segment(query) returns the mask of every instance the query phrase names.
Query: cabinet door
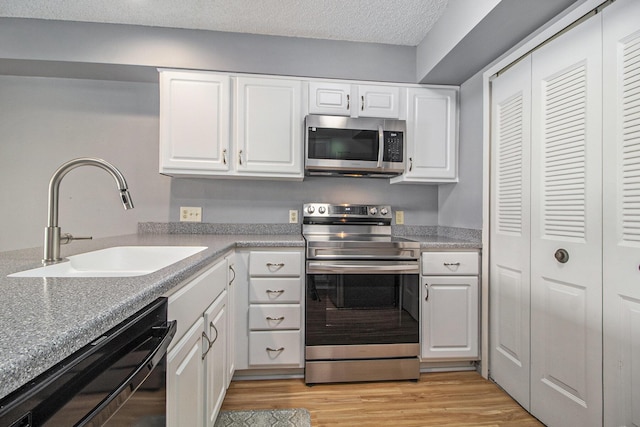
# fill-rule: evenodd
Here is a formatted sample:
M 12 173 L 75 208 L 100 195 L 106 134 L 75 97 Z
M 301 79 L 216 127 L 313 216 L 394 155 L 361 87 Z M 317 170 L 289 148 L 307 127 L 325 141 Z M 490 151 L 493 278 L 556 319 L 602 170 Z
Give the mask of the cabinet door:
M 531 107 L 531 56 L 521 61 L 492 82 L 491 131 L 491 166 L 490 243 L 490 324 L 489 363 L 490 377 L 526 409 L 530 407 L 530 211 Z
M 204 321 L 202 317 L 193 325 L 179 342 L 167 355 L 167 427 L 193 426 L 204 426 L 204 381 L 203 344 L 202 334 L 204 325 Z
M 600 426 L 602 422 L 602 146 L 602 103 L 601 20 L 593 17 L 532 53 L 532 61 L 531 266 L 531 412 L 546 425 L 561 425 Z
M 457 89 L 410 88 L 407 95 L 408 101 L 407 109 L 406 152 L 405 156 L 406 168 L 404 175 L 392 179 L 391 183 L 432 182 L 457 182 Z
M 400 115 L 400 88 L 391 86 L 357 85 L 358 99 L 356 115 L 360 117 L 391 118 L 397 119 Z
M 422 331 L 421 356 L 423 360 L 452 359 L 476 359 L 478 355 L 478 278 L 474 276 L 423 276 L 423 309 L 421 325 Z
M 351 84 L 347 83 L 313 82 L 309 82 L 309 114 L 317 114 L 332 115 L 349 116 L 351 108 Z
M 160 71 L 160 173 L 181 175 L 186 174 L 211 175 L 217 172 L 229 170 L 230 87 L 230 80 L 228 76 L 211 73 L 183 71 Z
M 256 176 L 278 178 L 303 178 L 302 155 L 303 149 L 303 121 L 301 105 L 302 83 L 296 80 L 238 77 L 236 81 L 236 98 L 235 137 L 237 149 L 235 161 L 238 174 Z
M 228 331 L 227 334 L 227 373 L 226 378 L 228 387 L 233 377 L 235 371 L 236 343 L 236 324 L 235 320 L 236 312 L 236 302 L 237 276 L 237 270 L 235 253 L 226 257 L 229 269 L 228 276 L 227 297 L 228 301 L 227 318 Z
M 605 75 L 603 93 L 603 140 L 607 147 L 603 151 L 603 219 L 603 256 L 604 374 L 604 426 L 640 426 L 640 326 L 640 92 L 640 2 L 632 0 L 620 0 L 603 10 L 603 62 Z
M 205 352 L 206 378 L 205 385 L 206 425 L 210 427 L 214 425 L 225 395 L 227 384 L 226 374 L 227 369 L 227 294 L 225 290 L 218 298 L 204 313 L 204 326 L 208 341 L 209 348 Z

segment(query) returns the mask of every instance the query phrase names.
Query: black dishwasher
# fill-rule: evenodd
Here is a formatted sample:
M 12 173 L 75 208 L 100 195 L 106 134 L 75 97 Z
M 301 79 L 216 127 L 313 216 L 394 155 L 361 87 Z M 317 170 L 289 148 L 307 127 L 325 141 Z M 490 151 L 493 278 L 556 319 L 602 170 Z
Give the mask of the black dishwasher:
M 167 298 L 160 298 L 138 312 L 28 383 L 0 400 L 0 427 L 55 426 L 164 426 L 166 410 L 166 352 L 176 330 L 176 321 L 167 322 Z

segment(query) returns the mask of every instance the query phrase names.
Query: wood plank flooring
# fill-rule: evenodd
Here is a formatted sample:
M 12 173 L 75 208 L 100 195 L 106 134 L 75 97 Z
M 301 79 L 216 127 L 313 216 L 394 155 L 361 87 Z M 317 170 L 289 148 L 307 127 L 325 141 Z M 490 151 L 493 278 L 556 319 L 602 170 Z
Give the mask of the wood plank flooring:
M 312 427 L 336 426 L 543 426 L 539 422 L 494 384 L 484 379 L 477 372 L 455 372 L 451 373 L 424 373 L 418 382 L 403 381 L 339 384 L 319 384 L 307 387 L 302 379 L 246 381 L 232 381 L 221 410 L 306 408 L 311 413 Z

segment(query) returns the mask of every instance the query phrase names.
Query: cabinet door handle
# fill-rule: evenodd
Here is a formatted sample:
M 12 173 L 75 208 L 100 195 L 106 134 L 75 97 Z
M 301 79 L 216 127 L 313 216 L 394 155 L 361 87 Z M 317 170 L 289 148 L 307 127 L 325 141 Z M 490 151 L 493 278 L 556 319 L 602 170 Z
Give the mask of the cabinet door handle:
M 285 263 L 271 263 L 269 262 L 265 264 L 269 269 L 272 268 L 281 268 L 285 266 Z
M 201 336 L 203 341 L 203 348 L 202 359 L 203 361 L 210 350 L 212 345 L 212 343 L 206 333 L 203 331 Z M 206 344 L 204 343 L 206 340 Z
M 236 278 L 236 273 L 233 267 L 230 264 L 229 269 L 233 274 L 233 277 L 230 279 L 229 284 L 230 285 L 232 285 Z
M 243 166 L 243 150 L 241 150 L 243 149 L 239 150 L 238 156 L 239 160 L 239 165 Z
M 364 101 L 364 96 L 361 96 L 361 111 L 364 111 L 365 102 Z
M 223 149 L 223 164 L 226 165 L 227 163 L 227 149 Z
M 429 288 L 428 284 L 425 283 L 426 294 L 425 301 L 428 301 L 429 297 Z
M 273 290 L 267 289 L 266 292 L 270 294 L 274 294 L 273 293 L 277 294 L 281 294 L 285 292 L 285 290 Z
M 349 110 L 350 108 L 350 96 L 348 93 L 346 97 L 347 98 L 347 102 L 346 109 Z
M 205 346 L 207 350 L 203 350 L 202 356 L 202 360 L 204 360 L 206 356 L 212 347 L 215 342 L 217 341 L 218 335 L 218 331 L 213 322 L 210 322 L 210 327 L 213 328 L 214 332 L 215 332 L 215 336 L 213 340 L 210 339 L 207 334 L 203 331 L 201 336 L 204 343 L 206 340 L 206 344 L 203 344 L 203 349 Z
M 413 161 L 411 156 L 409 159 L 409 172 L 411 172 L 413 168 Z
M 276 349 L 275 349 L 268 347 L 265 349 L 270 352 L 280 352 L 285 350 L 285 348 L 284 347 L 280 347 Z
M 455 266 L 457 267 L 461 265 L 461 263 L 459 262 L 454 263 L 444 262 L 443 265 L 448 267 L 449 266 Z
M 212 340 L 210 345 L 212 346 L 217 340 L 219 334 L 217 329 L 213 323 L 213 321 L 211 321 L 210 324 L 210 328 L 214 328 L 213 329 L 215 333 L 215 336 L 213 340 Z
M 266 320 L 271 321 L 282 321 L 286 318 L 284 316 L 276 317 L 276 318 L 268 316 L 267 315 Z

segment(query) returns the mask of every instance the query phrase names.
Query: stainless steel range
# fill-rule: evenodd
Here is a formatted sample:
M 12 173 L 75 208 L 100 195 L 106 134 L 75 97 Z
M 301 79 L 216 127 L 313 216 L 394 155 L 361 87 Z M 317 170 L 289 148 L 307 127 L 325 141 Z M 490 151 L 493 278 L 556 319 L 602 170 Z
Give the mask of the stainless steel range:
M 303 206 L 303 234 L 306 240 L 306 260 L 305 383 L 314 383 L 414 379 L 419 379 L 419 243 L 391 235 L 392 209 L 387 205 L 367 205 L 308 203 Z

